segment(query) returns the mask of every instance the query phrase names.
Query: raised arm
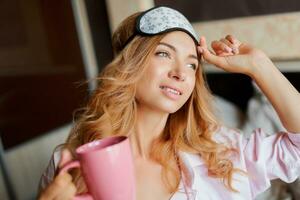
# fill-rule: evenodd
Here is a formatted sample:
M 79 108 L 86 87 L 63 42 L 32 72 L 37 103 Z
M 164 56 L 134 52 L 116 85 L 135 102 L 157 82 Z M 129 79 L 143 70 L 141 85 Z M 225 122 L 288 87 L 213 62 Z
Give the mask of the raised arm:
M 295 133 L 300 133 L 300 94 L 295 88 L 276 67 L 263 51 L 255 48 L 248 44 L 242 43 L 232 36 L 229 35 L 218 41 L 213 41 L 211 45 L 214 51 L 214 52 L 209 51 L 204 37 L 201 37 L 199 46 L 198 47 L 199 52 L 202 53 L 204 60 L 226 71 L 236 73 L 242 73 L 248 75 L 253 79 L 270 101 L 277 113 L 282 123 L 287 130 L 287 131 Z

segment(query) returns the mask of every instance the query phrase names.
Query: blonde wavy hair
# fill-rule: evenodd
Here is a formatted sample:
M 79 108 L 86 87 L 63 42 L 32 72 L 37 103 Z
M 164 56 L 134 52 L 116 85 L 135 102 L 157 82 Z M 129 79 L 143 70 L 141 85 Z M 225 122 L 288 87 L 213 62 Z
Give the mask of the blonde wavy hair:
M 136 35 L 127 45 L 128 40 L 134 33 L 136 17 L 141 13 L 135 13 L 123 21 L 119 26 L 113 35 L 112 42 L 115 58 L 103 70 L 97 79 L 98 81 L 98 87 L 94 92 L 85 107 L 79 110 L 75 116 L 75 122 L 70 134 L 64 146 L 70 149 L 75 158 L 75 148 L 81 145 L 91 141 L 113 135 L 128 135 L 134 130 L 134 126 L 137 119 L 137 105 L 135 97 L 136 89 L 136 84 L 143 74 L 147 65 L 148 60 L 153 53 L 157 45 L 166 34 L 158 35 L 149 37 Z M 230 149 L 215 142 L 212 137 L 218 126 L 210 102 L 212 102 L 212 96 L 206 84 L 205 78 L 201 67 L 198 67 L 196 74 L 196 80 L 195 87 L 188 101 L 176 112 L 169 115 L 165 128 L 158 138 L 153 141 L 152 149 L 150 155 L 151 159 L 162 165 L 162 178 L 164 183 L 170 192 L 175 192 L 178 188 L 180 180 L 180 169 L 178 168 L 176 155 L 178 151 L 197 153 L 205 161 L 210 176 L 223 179 L 225 186 L 231 190 L 236 191 L 232 186 L 232 180 L 233 172 L 237 171 L 230 160 L 219 155 L 225 155 L 219 152 L 229 152 Z M 80 173 L 77 169 L 73 174 L 80 192 L 85 190 Z

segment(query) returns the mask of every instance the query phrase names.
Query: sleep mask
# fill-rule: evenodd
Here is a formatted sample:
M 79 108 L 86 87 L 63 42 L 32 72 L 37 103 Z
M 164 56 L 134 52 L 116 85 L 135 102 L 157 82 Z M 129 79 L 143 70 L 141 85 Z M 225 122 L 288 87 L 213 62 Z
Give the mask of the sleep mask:
M 198 44 L 197 35 L 195 31 L 190 23 L 185 16 L 176 10 L 165 6 L 158 6 L 145 11 L 140 14 L 136 21 L 135 33 L 126 41 L 125 46 L 137 35 L 148 36 L 156 35 L 168 32 L 175 31 L 182 31 L 186 33 L 191 36 L 195 43 Z

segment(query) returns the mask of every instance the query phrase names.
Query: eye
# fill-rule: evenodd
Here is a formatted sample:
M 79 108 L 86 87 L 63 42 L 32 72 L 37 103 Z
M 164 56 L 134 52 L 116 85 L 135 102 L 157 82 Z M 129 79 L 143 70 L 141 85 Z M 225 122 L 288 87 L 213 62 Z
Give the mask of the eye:
M 193 63 L 187 65 L 194 70 L 198 69 L 197 68 L 197 65 Z
M 170 58 L 170 54 L 168 52 L 164 51 L 159 51 L 154 54 L 161 57 L 163 57 Z

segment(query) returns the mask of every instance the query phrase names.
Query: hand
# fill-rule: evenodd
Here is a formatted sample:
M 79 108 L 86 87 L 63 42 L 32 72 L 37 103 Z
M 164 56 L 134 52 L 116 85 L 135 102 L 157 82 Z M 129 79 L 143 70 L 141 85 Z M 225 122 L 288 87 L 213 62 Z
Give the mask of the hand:
M 51 200 L 56 199 L 63 200 L 67 199 L 69 200 L 73 198 L 75 196 L 76 192 L 76 187 L 74 183 L 72 181 L 72 176 L 68 173 L 62 173 L 58 175 L 57 175 L 54 180 L 50 183 L 40 195 L 38 200 Z M 59 163 L 59 169 L 61 169 L 64 165 L 72 160 L 71 152 L 65 149 L 64 149 L 61 154 L 61 159 Z
M 217 41 L 213 41 L 211 45 L 214 52 L 209 51 L 207 47 L 206 41 L 204 37 L 201 37 L 199 46 L 197 48 L 199 52 L 203 55 L 204 60 L 209 63 L 213 64 L 222 69 L 229 72 L 246 74 L 247 75 L 252 76 L 260 65 L 263 65 L 271 62 L 269 58 L 265 55 L 265 53 L 258 49 L 254 48 L 248 44 L 242 43 L 231 35 L 227 35 L 226 37 Z

